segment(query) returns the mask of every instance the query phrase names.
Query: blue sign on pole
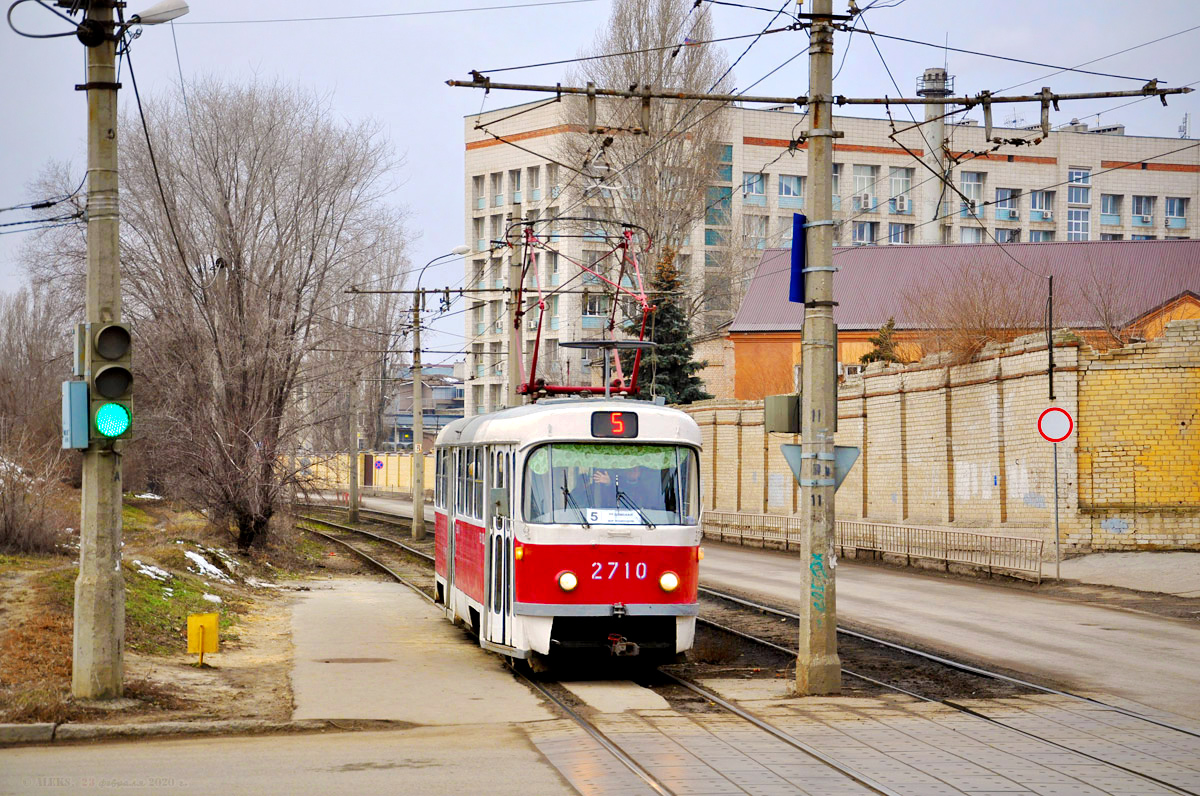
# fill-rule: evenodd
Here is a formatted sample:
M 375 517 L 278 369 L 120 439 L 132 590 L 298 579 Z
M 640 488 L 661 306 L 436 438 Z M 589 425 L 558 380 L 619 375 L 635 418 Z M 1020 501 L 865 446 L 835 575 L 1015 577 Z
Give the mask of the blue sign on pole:
M 375 469 L 383 469 L 384 465 L 383 461 L 377 459 L 374 464 Z
M 806 216 L 797 212 L 793 216 L 793 226 L 789 296 L 789 302 L 804 303 L 805 299 L 805 277 L 804 273 L 806 244 Z

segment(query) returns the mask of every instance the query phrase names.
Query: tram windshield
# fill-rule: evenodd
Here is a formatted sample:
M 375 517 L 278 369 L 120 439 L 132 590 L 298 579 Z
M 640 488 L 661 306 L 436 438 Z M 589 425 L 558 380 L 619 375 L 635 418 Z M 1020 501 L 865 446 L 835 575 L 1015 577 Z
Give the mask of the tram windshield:
M 697 524 L 699 512 L 699 473 L 695 450 L 684 446 L 599 443 L 557 443 L 540 446 L 526 460 L 524 484 L 524 518 L 529 523 L 586 525 L 597 524 L 644 525 L 648 526 Z

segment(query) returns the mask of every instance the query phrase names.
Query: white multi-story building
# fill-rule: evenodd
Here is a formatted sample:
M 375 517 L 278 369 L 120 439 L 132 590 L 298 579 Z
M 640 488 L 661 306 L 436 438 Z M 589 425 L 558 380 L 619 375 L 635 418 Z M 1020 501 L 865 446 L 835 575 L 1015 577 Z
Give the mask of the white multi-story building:
M 835 128 L 846 134 L 834 144 L 834 204 L 837 245 L 875 245 L 1190 238 L 1200 225 L 1200 149 L 1178 139 L 1127 135 L 1120 124 L 1096 128 L 1072 122 L 1037 144 L 993 146 L 978 123 L 906 125 L 897 118 L 898 135 L 888 120 L 835 116 Z M 677 258 L 689 288 L 715 294 L 701 320 L 710 329 L 731 318 L 762 248 L 790 245 L 793 213 L 806 209 L 806 145 L 793 143 L 808 122 L 791 106 L 772 110 L 727 106 L 723 111 L 724 138 L 712 184 Z M 587 203 L 580 190 L 596 186 L 550 161 L 562 158 L 564 136 L 589 135 L 584 128 L 568 123 L 563 102 L 500 109 L 465 119 L 464 226 L 473 251 L 466 259 L 466 286 L 473 288 L 505 288 L 509 251 L 492 243 L 503 239 L 507 219 L 584 214 Z M 507 326 L 504 293 L 479 293 L 466 312 L 467 362 L 466 413 L 473 414 L 505 406 Z M 587 353 L 558 347 L 563 342 L 602 336 L 608 316 L 605 295 L 576 291 L 554 295 L 548 302 L 539 370 L 557 380 L 589 381 Z M 538 228 L 554 251 L 538 251 L 537 266 L 544 289 L 556 288 L 579 272 L 565 257 L 588 263 L 602 244 L 577 235 L 555 235 L 554 224 Z M 928 70 L 918 87 L 930 94 L 949 85 L 942 70 Z M 995 128 L 992 137 L 1036 139 L 1040 129 Z M 713 255 L 717 248 L 739 250 L 741 268 Z M 951 190 L 935 175 L 940 169 L 960 193 Z M 534 333 L 528 321 L 523 332 L 528 350 Z M 940 116 L 939 106 L 929 106 L 929 118 Z

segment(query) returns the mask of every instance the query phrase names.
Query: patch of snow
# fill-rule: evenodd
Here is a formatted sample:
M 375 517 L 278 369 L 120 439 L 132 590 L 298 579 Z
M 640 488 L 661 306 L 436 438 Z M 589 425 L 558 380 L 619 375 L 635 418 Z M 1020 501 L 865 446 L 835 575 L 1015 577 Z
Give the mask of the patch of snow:
M 188 550 L 184 553 L 186 557 L 194 563 L 196 567 L 193 571 L 204 577 L 208 577 L 227 582 L 232 582 L 231 578 L 201 555 L 193 551 Z
M 258 588 L 267 588 L 274 589 L 283 588 L 278 584 L 261 580 L 253 576 L 246 576 L 245 581 L 246 585 Z
M 231 567 L 235 567 L 240 566 L 240 562 L 238 561 L 223 549 L 219 548 L 203 547 L 205 551 L 217 556 Z
M 153 500 L 163 500 L 162 496 L 156 494 L 151 492 L 144 492 L 146 493 L 137 494 L 133 496 L 138 499 Z
M 174 592 L 172 588 L 168 587 L 163 587 L 163 595 L 168 598 L 173 597 Z
M 219 596 L 211 594 L 205 593 L 202 597 L 203 600 L 216 604 L 221 604 L 222 600 Z
M 171 578 L 171 574 L 156 566 L 149 564 L 145 564 L 139 560 L 135 559 L 132 563 L 136 567 L 138 572 L 143 575 L 159 581 L 165 581 Z

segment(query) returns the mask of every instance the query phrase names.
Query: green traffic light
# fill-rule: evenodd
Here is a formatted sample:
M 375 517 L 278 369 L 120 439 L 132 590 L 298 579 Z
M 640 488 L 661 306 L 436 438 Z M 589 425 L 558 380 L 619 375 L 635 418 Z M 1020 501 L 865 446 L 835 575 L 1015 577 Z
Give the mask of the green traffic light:
M 125 406 L 115 403 L 107 403 L 100 406 L 96 411 L 95 420 L 96 431 L 104 437 L 113 438 L 122 435 L 129 429 L 131 422 L 130 412 Z

